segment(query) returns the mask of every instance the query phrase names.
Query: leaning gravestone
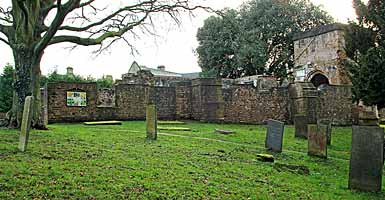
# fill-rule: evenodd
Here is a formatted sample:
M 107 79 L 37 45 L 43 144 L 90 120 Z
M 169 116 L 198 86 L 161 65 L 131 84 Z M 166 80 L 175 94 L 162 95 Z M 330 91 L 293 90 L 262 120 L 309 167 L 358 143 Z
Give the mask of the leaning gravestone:
M 353 126 L 352 131 L 352 142 L 350 162 L 349 179 L 349 188 L 357 190 L 364 191 L 374 192 L 381 191 L 382 183 L 383 157 L 384 133 L 384 129 L 377 126 Z
M 327 141 L 327 145 L 331 145 L 331 141 L 332 135 L 331 136 L 332 130 L 332 122 L 330 120 L 326 119 L 321 119 L 317 121 L 318 126 L 326 126 L 326 129 L 320 129 L 320 131 L 326 130 Z
M 147 139 L 150 140 L 156 140 L 157 138 L 157 114 L 156 105 L 154 104 L 148 104 L 146 110 L 146 123 Z
M 326 131 L 327 127 L 328 126 L 324 125 L 308 124 L 308 155 L 313 156 L 315 156 L 323 158 L 327 158 L 327 140 Z
M 24 107 L 22 119 L 21 130 L 19 141 L 19 150 L 23 152 L 26 151 L 27 146 L 29 137 L 29 133 L 32 119 L 33 109 L 34 97 L 32 96 L 28 96 L 27 98 L 26 96 Z
M 295 135 L 295 137 L 301 138 L 305 138 L 309 137 L 307 135 L 308 130 L 307 129 L 307 116 L 304 114 L 296 114 L 294 117 Z
M 284 131 L 284 123 L 279 121 L 273 120 L 268 120 L 267 125 L 268 125 L 266 137 L 265 146 L 268 150 L 270 150 L 274 152 L 282 152 L 283 133 Z

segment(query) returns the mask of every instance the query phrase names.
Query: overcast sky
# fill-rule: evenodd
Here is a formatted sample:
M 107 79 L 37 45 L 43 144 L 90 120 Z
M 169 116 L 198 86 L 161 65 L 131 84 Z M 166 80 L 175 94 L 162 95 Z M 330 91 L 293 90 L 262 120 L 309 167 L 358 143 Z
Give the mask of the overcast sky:
M 133 61 L 137 61 L 141 65 L 154 68 L 159 65 L 165 65 L 167 70 L 181 73 L 190 72 L 197 72 L 201 70 L 197 63 L 197 58 L 194 51 L 198 44 L 196 40 L 196 33 L 198 28 L 203 26 L 203 22 L 210 14 L 202 12 L 197 12 L 196 17 L 182 16 L 182 26 L 180 27 L 166 25 L 162 24 L 158 30 L 159 37 L 147 36 L 143 36 L 135 42 L 139 55 L 132 56 L 129 48 L 123 42 L 115 44 L 110 50 L 97 57 L 91 53 L 96 48 L 84 47 L 80 47 L 71 51 L 67 48 L 69 44 L 63 44 L 51 46 L 46 49 L 41 64 L 42 73 L 45 74 L 52 72 L 56 67 L 60 74 L 65 72 L 67 67 L 70 66 L 74 68 L 74 73 L 84 76 L 92 75 L 94 77 L 100 77 L 103 75 L 112 75 L 116 78 L 121 78 L 121 74 L 126 73 Z M 349 19 L 353 19 L 355 15 L 352 6 L 352 0 L 310 0 L 315 4 L 320 5 L 336 19 L 336 21 L 345 23 Z M 216 9 L 220 9 L 226 7 L 236 8 L 247 0 L 203 0 L 204 4 L 212 7 Z M 13 63 L 13 58 L 11 50 L 7 46 L 0 42 L 0 73 L 6 63 Z

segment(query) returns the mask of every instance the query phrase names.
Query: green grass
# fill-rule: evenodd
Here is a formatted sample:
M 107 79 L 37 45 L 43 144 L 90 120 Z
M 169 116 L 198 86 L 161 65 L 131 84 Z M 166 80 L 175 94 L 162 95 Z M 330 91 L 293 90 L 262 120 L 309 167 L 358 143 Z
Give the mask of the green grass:
M 27 153 L 17 151 L 18 131 L 0 129 L 0 199 L 168 199 L 369 199 L 385 199 L 385 193 L 364 193 L 351 191 L 347 189 L 351 135 L 351 128 L 334 128 L 332 143 L 328 150 L 329 159 L 325 160 L 307 156 L 307 141 L 303 139 L 295 139 L 292 126 L 285 126 L 283 153 L 274 155 L 275 163 L 306 166 L 310 171 L 309 175 L 295 173 L 291 170 L 277 170 L 273 163 L 259 162 L 256 154 L 265 153 L 264 144 L 266 130 L 265 126 L 247 125 L 192 123 L 179 126 L 191 128 L 191 132 L 174 132 L 161 131 L 158 136 L 158 141 L 146 142 L 145 123 L 141 121 L 125 122 L 120 126 L 87 126 L 80 124 L 55 124 L 49 126 L 49 131 L 32 131 Z M 216 128 L 236 131 L 235 134 L 226 135 L 214 133 Z

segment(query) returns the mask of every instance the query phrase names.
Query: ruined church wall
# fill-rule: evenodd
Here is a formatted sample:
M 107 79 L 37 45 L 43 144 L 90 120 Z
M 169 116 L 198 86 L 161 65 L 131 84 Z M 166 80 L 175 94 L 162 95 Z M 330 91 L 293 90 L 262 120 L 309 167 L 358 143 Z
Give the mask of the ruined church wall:
M 320 100 L 321 108 L 319 112 L 318 118 L 326 118 L 332 120 L 334 125 L 352 125 L 352 113 L 354 105 L 352 101 L 352 94 L 350 86 L 331 85 L 326 87 L 320 91 Z
M 115 86 L 115 91 L 100 91 L 97 87 L 96 83 L 62 83 L 52 83 L 48 84 L 48 117 L 50 123 L 57 122 L 74 122 L 100 120 L 141 120 L 145 119 L 146 99 L 146 86 L 142 85 L 128 85 L 124 84 Z M 176 103 L 175 92 L 175 88 L 171 87 L 156 87 L 155 90 L 158 115 L 160 119 L 175 119 L 176 112 L 175 109 Z M 87 96 L 87 105 L 83 107 L 67 106 L 67 91 L 71 91 L 73 90 L 86 92 Z M 105 99 L 109 97 L 114 93 L 114 102 L 111 102 Z
M 289 104 L 289 99 L 288 92 L 287 88 L 273 88 L 269 90 L 263 91 L 259 91 L 255 88 L 250 85 L 235 85 L 231 87 L 223 90 L 225 114 L 225 122 L 229 122 L 233 123 L 235 122 L 255 124 L 260 124 L 264 123 L 268 119 L 273 119 L 282 121 L 287 123 L 291 123 Z
M 190 82 L 177 83 L 171 87 L 153 87 L 155 101 L 157 105 L 159 120 L 190 119 L 208 122 L 263 124 L 266 119 L 273 119 L 283 121 L 287 124 L 292 124 L 293 109 L 294 105 L 288 88 L 271 88 L 267 90 L 261 90 L 250 85 L 232 85 L 228 87 L 223 87 L 219 80 L 203 79 Z M 124 84 L 116 85 L 113 91 L 109 90 L 100 91 L 95 83 L 49 83 L 48 88 L 48 114 L 49 122 L 73 122 L 99 120 L 145 120 L 146 100 L 146 91 L 149 86 Z M 328 86 L 319 92 L 320 109 L 317 118 L 332 118 L 334 125 L 350 125 L 352 121 L 352 103 L 350 86 Z M 73 90 L 84 91 L 87 95 L 87 107 L 75 107 L 67 106 L 66 98 L 67 92 Z M 107 100 L 113 95 L 113 100 Z

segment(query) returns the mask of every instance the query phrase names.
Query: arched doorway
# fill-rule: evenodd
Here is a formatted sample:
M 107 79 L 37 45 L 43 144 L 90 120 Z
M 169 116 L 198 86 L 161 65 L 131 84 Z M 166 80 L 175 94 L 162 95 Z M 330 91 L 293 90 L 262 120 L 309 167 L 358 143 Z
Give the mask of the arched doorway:
M 313 85 L 317 88 L 322 85 L 327 84 L 325 85 L 329 85 L 329 81 L 327 77 L 325 75 L 318 73 L 316 74 L 312 77 L 310 81 L 311 81 Z

